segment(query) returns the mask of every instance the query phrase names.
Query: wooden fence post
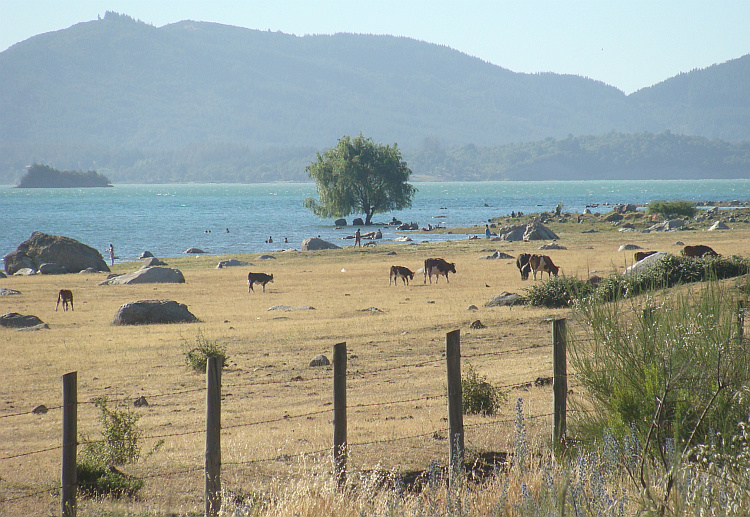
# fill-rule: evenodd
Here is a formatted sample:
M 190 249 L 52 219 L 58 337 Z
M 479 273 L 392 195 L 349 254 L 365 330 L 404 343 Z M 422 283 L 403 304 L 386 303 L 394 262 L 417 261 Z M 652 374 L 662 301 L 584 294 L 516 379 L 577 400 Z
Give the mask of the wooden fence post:
M 61 499 L 61 517 L 75 517 L 77 512 L 77 403 L 77 372 L 71 372 L 63 375 L 63 421 L 62 452 Z
M 223 366 L 223 358 L 215 356 L 209 356 L 207 363 L 207 383 L 206 436 L 205 463 L 205 489 L 204 493 L 205 503 L 205 516 L 210 517 L 218 516 L 221 506 L 221 370 Z
M 463 471 L 464 463 L 464 435 L 460 354 L 460 330 L 455 330 L 446 334 L 446 349 L 448 396 L 448 410 L 450 433 L 450 474 L 449 479 L 452 483 L 455 477 Z
M 567 385 L 566 337 L 566 319 L 555 319 L 553 322 L 553 398 L 554 418 L 553 441 L 556 450 L 560 450 L 564 447 L 564 443 L 566 431 Z
M 738 342 L 741 346 L 743 341 L 744 335 L 744 325 L 745 307 L 745 303 L 743 299 L 738 302 L 737 316 L 738 336 Z
M 333 435 L 334 475 L 339 488 L 345 487 L 346 482 L 347 450 L 347 408 L 346 385 L 347 355 L 346 342 L 334 344 L 333 363 L 334 368 L 333 383 Z

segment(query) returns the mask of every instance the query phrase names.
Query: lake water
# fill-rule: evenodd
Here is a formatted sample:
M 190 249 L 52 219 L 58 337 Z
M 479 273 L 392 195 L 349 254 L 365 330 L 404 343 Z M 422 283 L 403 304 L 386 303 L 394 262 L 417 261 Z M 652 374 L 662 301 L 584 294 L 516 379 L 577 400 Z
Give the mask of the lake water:
M 198 247 L 210 254 L 223 255 L 275 251 L 288 248 L 299 248 L 305 238 L 318 236 L 340 245 L 350 245 L 353 241 L 341 238 L 353 234 L 355 228 L 335 229 L 332 219 L 320 219 L 302 206 L 306 196 L 318 197 L 313 183 L 298 184 L 275 183 L 271 184 L 208 184 L 118 185 L 111 188 L 67 189 L 20 189 L 0 185 L 0 256 L 11 252 L 35 231 L 74 238 L 105 253 L 110 243 L 114 245 L 117 256 L 124 260 L 137 258 L 146 249 L 158 257 L 178 256 L 190 247 Z M 592 211 L 608 212 L 610 205 L 622 203 L 646 204 L 650 201 L 663 199 L 672 200 L 711 201 L 750 200 L 750 184 L 748 180 L 475 182 L 414 183 L 418 190 L 411 209 L 376 215 L 372 221 L 387 223 L 394 217 L 405 222 L 456 227 L 485 223 L 488 219 L 520 211 L 525 213 L 552 211 L 561 202 L 566 212 L 582 212 L 587 206 L 600 205 Z M 467 238 L 463 235 L 420 235 L 417 240 L 439 240 Z M 397 237 L 395 227 L 382 228 L 385 240 Z M 353 217 L 363 217 L 360 213 L 346 217 L 350 224 Z M 265 243 L 271 235 L 274 243 Z

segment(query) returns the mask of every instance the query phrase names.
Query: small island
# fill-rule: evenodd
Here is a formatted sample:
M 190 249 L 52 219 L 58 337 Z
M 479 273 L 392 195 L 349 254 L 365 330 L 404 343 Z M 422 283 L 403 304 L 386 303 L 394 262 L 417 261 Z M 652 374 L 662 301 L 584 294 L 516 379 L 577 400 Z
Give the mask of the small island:
M 61 171 L 46 165 L 34 164 L 27 169 L 16 188 L 69 188 L 92 187 L 111 187 L 112 185 L 109 179 L 105 176 L 95 171 Z

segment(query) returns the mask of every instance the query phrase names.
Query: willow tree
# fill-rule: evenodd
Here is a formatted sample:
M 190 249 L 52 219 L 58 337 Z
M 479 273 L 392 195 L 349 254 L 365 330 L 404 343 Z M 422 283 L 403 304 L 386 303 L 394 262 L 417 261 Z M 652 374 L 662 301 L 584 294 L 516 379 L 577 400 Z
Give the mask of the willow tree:
M 416 190 L 408 181 L 411 171 L 403 160 L 396 144 L 392 146 L 378 144 L 360 134 L 352 140 L 348 135 L 339 139 L 337 146 L 326 150 L 323 154 L 317 153 L 317 160 L 305 168 L 309 175 L 316 181 L 319 200 L 307 198 L 304 205 L 320 217 L 344 217 L 353 213 L 365 213 L 365 224 L 370 225 L 374 214 L 409 208 Z

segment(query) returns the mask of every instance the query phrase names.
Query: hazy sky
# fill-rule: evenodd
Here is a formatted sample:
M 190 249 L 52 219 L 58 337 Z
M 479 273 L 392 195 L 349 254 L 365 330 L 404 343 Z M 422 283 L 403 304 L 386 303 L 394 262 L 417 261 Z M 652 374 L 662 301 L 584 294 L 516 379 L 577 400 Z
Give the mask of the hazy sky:
M 553 72 L 579 75 L 602 81 L 628 93 L 661 81 L 680 73 L 737 58 L 750 53 L 750 0 L 355 0 L 46 0 L 0 0 L 0 51 L 37 34 L 66 28 L 79 22 L 93 20 L 109 10 L 127 15 L 158 27 L 186 19 L 215 22 L 254 29 L 279 31 L 299 35 L 343 32 L 398 35 L 444 45 L 517 72 Z

